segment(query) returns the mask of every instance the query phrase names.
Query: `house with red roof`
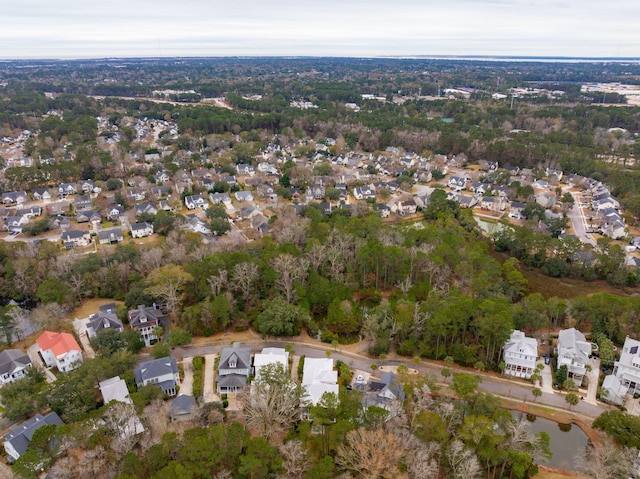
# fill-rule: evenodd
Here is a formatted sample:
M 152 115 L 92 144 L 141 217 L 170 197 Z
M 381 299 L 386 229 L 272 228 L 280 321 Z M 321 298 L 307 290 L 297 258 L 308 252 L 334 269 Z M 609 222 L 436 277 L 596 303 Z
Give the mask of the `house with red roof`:
M 46 331 L 36 340 L 39 347 L 40 352 L 47 367 L 56 366 L 60 372 L 65 372 L 70 371 L 80 366 L 83 360 L 81 349 L 74 337 L 68 333 L 58 333 Z

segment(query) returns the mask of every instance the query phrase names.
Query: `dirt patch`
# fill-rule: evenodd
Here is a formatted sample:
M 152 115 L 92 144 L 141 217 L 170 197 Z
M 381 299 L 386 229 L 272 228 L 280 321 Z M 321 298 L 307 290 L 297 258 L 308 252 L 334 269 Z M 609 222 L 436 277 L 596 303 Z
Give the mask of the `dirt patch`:
M 66 317 L 70 319 L 79 318 L 86 318 L 91 314 L 97 312 L 98 308 L 103 305 L 111 303 L 122 304 L 122 301 L 117 301 L 112 299 L 100 298 L 91 298 L 83 301 L 81 306 L 70 312 Z
M 537 479 L 565 479 L 569 477 L 585 479 L 588 477 L 575 472 L 557 470 L 544 466 L 539 466 L 539 473 L 534 477 Z

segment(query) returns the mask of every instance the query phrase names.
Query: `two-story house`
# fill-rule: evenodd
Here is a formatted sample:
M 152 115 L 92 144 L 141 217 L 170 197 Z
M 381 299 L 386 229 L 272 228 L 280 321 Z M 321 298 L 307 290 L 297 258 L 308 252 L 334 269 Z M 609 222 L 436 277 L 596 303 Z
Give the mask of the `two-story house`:
M 587 342 L 585 336 L 579 331 L 574 328 L 559 331 L 557 347 L 557 368 L 567 365 L 568 378 L 573 380 L 578 387 L 581 386 L 586 370 L 591 352 L 591 343 Z
M 82 364 L 83 360 L 81 349 L 74 337 L 68 333 L 61 333 L 46 331 L 38 337 L 36 341 L 43 359 L 47 367 L 56 366 L 60 372 L 67 372 L 77 368 Z
M 29 357 L 21 351 L 17 349 L 8 349 L 0 352 L 0 385 L 11 383 L 19 379 L 24 378 L 31 367 L 31 361 Z
M 129 323 L 132 329 L 134 329 L 139 332 L 146 346 L 149 346 L 157 341 L 158 337 L 155 333 L 154 329 L 159 326 L 162 319 L 166 317 L 166 313 L 161 310 L 155 304 L 149 308 L 144 305 L 139 305 L 137 309 L 131 310 L 128 313 Z
M 535 338 L 526 337 L 523 331 L 516 330 L 511 333 L 510 339 L 505 343 L 503 349 L 503 360 L 506 366 L 503 371 L 504 374 L 522 378 L 529 379 L 535 371 L 538 354 L 538 344 Z
M 218 370 L 217 385 L 218 393 L 233 393 L 237 392 L 245 387 L 251 371 L 251 348 L 247 347 L 242 347 L 240 343 L 234 342 L 230 348 L 223 349 L 220 358 Z
M 617 377 L 623 386 L 627 387 L 627 394 L 633 395 L 640 392 L 640 341 L 627 337 L 623 346 L 620 359 L 614 363 L 613 375 Z
M 146 222 L 142 222 L 140 223 L 134 223 L 130 225 L 130 231 L 133 238 L 141 238 L 146 237 L 152 235 L 154 231 L 153 224 Z
M 88 246 L 91 242 L 91 236 L 89 231 L 73 230 L 69 230 L 63 232 L 61 236 L 62 241 L 64 245 L 67 249 L 75 247 L 81 247 Z
M 306 392 L 305 399 L 312 405 L 317 405 L 324 393 L 332 393 L 337 396 L 339 392 L 337 372 L 333 368 L 333 359 L 329 358 L 305 358 L 303 372 L 302 385 Z
M 134 370 L 134 376 L 137 387 L 142 387 L 150 384 L 159 386 L 164 393 L 170 396 L 175 396 L 177 392 L 177 387 L 180 383 L 179 372 L 175 359 L 168 357 L 141 362 Z
M 89 338 L 95 337 L 98 332 L 104 329 L 114 329 L 121 332 L 123 331 L 123 325 L 116 315 L 116 307 L 115 303 L 110 303 L 99 307 L 98 312 L 89 316 L 87 326 L 87 334 Z
M 192 210 L 198 208 L 205 210 L 208 206 L 208 202 L 206 198 L 199 194 L 196 195 L 186 196 L 184 200 L 185 205 L 187 209 Z
M 14 463 L 19 457 L 26 452 L 36 430 L 45 425 L 54 425 L 58 426 L 63 424 L 59 416 L 54 412 L 44 416 L 38 413 L 35 416 L 10 430 L 8 434 L 4 436 L 4 440 L 3 445 L 8 457 L 8 463 Z

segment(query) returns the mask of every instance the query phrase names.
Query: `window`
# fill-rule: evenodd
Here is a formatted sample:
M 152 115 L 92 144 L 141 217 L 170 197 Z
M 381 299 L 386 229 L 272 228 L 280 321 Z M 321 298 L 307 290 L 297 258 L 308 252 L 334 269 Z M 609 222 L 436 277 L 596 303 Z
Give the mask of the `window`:
M 231 358 L 230 356 L 228 363 L 230 368 L 236 368 L 237 364 L 237 357 L 233 356 Z

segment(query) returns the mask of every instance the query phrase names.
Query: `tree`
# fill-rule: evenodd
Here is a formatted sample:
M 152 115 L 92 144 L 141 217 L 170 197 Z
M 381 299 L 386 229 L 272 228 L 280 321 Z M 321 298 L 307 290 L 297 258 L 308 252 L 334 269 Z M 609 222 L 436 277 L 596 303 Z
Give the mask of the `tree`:
M 308 274 L 309 262 L 305 257 L 297 257 L 290 254 L 282 254 L 275 257 L 272 261 L 272 265 L 278 276 L 276 282 L 280 289 L 284 294 L 285 298 L 288 303 L 293 303 L 295 298 L 295 288 L 296 284 L 304 282 Z
M 250 306 L 253 302 L 256 292 L 256 285 L 259 278 L 259 269 L 257 264 L 252 262 L 242 262 L 236 264 L 231 271 L 231 281 L 232 289 L 240 294 L 243 300 L 244 307 Z
M 144 291 L 155 297 L 161 298 L 166 301 L 168 310 L 175 316 L 177 313 L 177 309 L 182 299 L 182 292 L 186 285 L 193 281 L 193 277 L 190 273 L 185 272 L 183 268 L 174 264 L 168 264 L 152 271 L 147 278 L 148 286 Z
M 156 342 L 152 347 L 151 351 L 151 355 L 156 359 L 157 359 L 169 356 L 171 351 L 171 348 L 169 344 L 165 342 Z
M 577 460 L 581 470 L 591 478 L 596 479 L 625 479 L 638 476 L 634 468 L 638 455 L 638 451 L 630 447 L 622 446 L 617 446 L 608 438 L 601 440 L 599 446 L 588 445 L 583 452 L 578 455 Z
M 279 336 L 295 336 L 299 334 L 301 329 L 302 324 L 308 323 L 311 318 L 307 311 L 298 306 L 290 304 L 280 297 L 277 297 L 272 300 L 265 302 L 264 310 L 258 315 L 256 328 L 262 335 Z
M 536 387 L 537 388 L 533 388 L 531 392 L 534 398 L 534 401 L 542 395 L 542 391 L 541 389 Z
M 0 334 L 4 335 L 5 341 L 9 347 L 12 345 L 14 332 L 15 332 L 18 324 L 17 318 L 19 316 L 15 314 L 11 314 L 11 310 L 16 309 L 14 308 L 21 309 L 18 307 L 11 307 L 7 308 L 3 307 L 0 307 Z
M 469 448 L 465 447 L 463 442 L 455 438 L 445 451 L 445 456 L 451 472 L 450 478 L 455 479 L 474 479 L 480 477 L 481 469 L 480 465 L 476 456 Z
M 387 432 L 382 429 L 370 430 L 362 427 L 347 433 L 345 442 L 338 447 L 335 462 L 342 469 L 363 478 L 392 479 L 403 477 L 398 465 L 406 452 L 401 442 L 393 433 Z
M 280 455 L 283 460 L 283 468 L 286 470 L 286 479 L 302 479 L 305 473 L 310 467 L 307 451 L 302 442 L 297 439 L 293 439 L 282 444 L 279 448 Z
M 259 374 L 254 381 L 250 390 L 245 393 L 243 402 L 244 406 L 243 411 L 245 415 L 247 427 L 255 430 L 262 436 L 268 439 L 278 432 L 288 430 L 299 418 L 302 397 L 304 392 L 301 386 L 291 379 L 288 369 L 280 363 L 265 365 L 259 369 Z
M 473 375 L 462 373 L 453 373 L 453 379 L 452 386 L 458 397 L 464 400 L 469 400 L 477 391 L 479 385 L 482 380 L 482 377 L 478 375 Z
M 576 406 L 580 401 L 580 397 L 577 394 L 573 393 L 569 393 L 565 396 L 565 400 L 569 405 L 570 410 L 572 406 Z
M 166 342 L 171 346 L 180 346 L 188 344 L 191 342 L 191 334 L 187 331 L 183 329 L 178 328 L 174 328 L 168 333 Z

